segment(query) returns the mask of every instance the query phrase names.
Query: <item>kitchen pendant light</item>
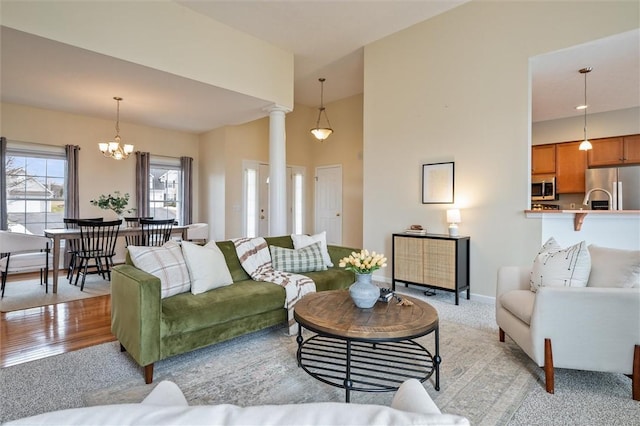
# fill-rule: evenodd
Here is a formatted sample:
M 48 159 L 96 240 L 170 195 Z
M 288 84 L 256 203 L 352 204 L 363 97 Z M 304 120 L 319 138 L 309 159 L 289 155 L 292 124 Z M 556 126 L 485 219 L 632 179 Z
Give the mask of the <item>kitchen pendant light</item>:
M 322 142 L 330 136 L 333 132 L 330 126 L 329 120 L 327 115 L 326 110 L 323 104 L 323 85 L 325 81 L 325 78 L 319 78 L 321 85 L 321 103 L 315 128 L 313 128 L 310 130 L 313 135 L 317 139 Z M 323 112 L 326 120 L 326 127 L 320 127 L 320 123 Z
M 128 144 L 120 145 L 121 139 L 119 135 L 119 103 L 124 99 L 120 97 L 116 97 L 112 98 L 117 101 L 117 116 L 115 130 L 116 128 L 116 135 L 113 141 L 98 143 L 99 149 L 104 156 L 110 158 L 117 160 L 127 159 L 134 149 L 134 145 Z
M 580 73 L 584 75 L 584 104 L 576 108 L 584 110 L 584 139 L 579 146 L 579 150 L 586 151 L 592 149 L 592 144 L 587 138 L 587 110 L 588 106 L 587 101 L 587 74 L 592 71 L 592 67 L 586 67 L 579 70 Z

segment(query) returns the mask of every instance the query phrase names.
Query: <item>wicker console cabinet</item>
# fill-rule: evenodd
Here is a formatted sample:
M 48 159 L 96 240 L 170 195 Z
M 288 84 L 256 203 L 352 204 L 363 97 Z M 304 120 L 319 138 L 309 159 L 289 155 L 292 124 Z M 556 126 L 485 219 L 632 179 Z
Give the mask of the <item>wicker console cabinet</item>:
M 392 249 L 393 255 L 392 270 L 392 289 L 396 289 L 396 282 L 421 286 L 448 291 L 455 293 L 455 304 L 459 305 L 459 293 L 465 289 L 468 300 L 470 296 L 469 263 L 470 236 L 451 237 L 437 234 L 413 235 L 402 233 L 397 233 L 393 235 Z

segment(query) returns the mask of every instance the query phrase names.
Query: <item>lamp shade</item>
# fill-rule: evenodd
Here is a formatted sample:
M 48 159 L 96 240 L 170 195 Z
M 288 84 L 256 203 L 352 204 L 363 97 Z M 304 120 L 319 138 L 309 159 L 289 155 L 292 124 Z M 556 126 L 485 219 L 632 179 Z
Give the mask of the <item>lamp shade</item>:
M 461 217 L 460 210 L 458 209 L 450 209 L 446 211 L 447 223 L 460 223 L 461 221 Z

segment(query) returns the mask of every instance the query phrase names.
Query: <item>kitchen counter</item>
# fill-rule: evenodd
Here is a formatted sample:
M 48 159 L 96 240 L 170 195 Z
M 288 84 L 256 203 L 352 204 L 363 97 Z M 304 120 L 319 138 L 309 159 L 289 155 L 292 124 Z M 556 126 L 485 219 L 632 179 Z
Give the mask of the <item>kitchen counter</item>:
M 598 215 L 598 217 L 624 216 L 629 217 L 638 216 L 640 219 L 640 210 L 585 210 L 580 209 L 576 210 L 525 210 L 524 212 L 527 218 L 540 218 L 549 215 L 574 215 L 574 230 L 579 231 L 587 215 Z

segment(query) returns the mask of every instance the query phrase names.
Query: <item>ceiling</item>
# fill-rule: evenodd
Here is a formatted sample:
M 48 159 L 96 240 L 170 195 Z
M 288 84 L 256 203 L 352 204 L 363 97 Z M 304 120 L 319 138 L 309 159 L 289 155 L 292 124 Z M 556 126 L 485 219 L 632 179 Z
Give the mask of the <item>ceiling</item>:
M 115 117 L 115 96 L 122 96 L 120 121 L 198 133 L 225 125 L 244 123 L 264 116 L 265 101 L 8 28 L 2 26 L 0 56 L 2 101 L 109 119 Z M 468 0 L 439 1 L 388 0 L 384 1 L 214 1 L 178 0 L 181 5 L 294 53 L 294 103 L 318 107 L 320 91 L 319 77 L 325 77 L 325 104 L 363 92 L 363 46 L 462 4 Z M 595 69 L 588 77 L 589 113 L 640 106 L 640 30 L 542 56 L 533 59 L 533 120 L 538 121 L 581 114 L 573 109 L 584 97 L 584 82 L 577 69 L 590 65 Z

